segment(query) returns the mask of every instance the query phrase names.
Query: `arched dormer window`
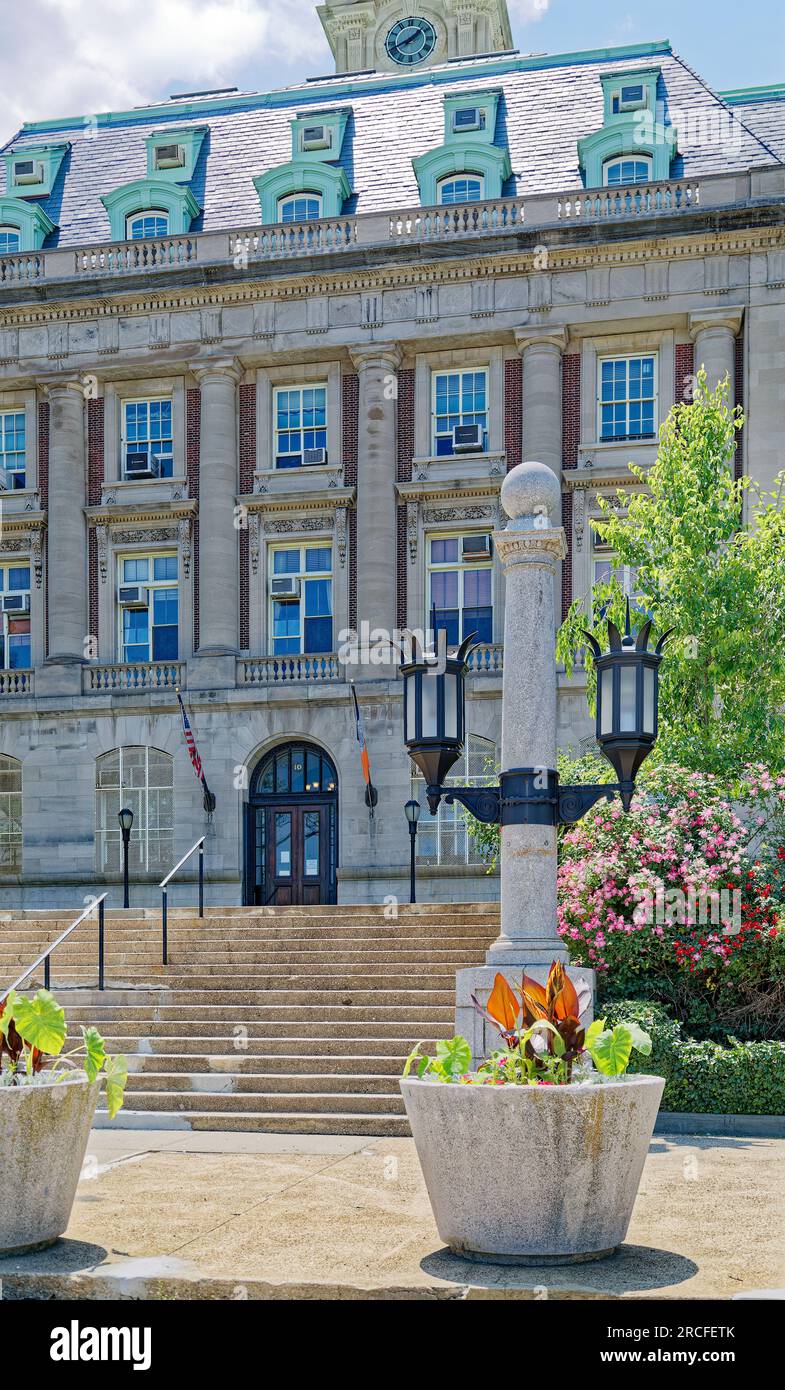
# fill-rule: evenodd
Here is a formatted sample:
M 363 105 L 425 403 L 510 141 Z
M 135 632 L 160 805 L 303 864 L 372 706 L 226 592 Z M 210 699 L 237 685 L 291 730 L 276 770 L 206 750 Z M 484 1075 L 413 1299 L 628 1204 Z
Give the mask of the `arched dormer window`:
M 167 212 L 157 209 L 152 209 L 146 211 L 130 214 L 126 220 L 126 239 L 132 240 L 150 239 L 169 235 L 169 216 Z
M 482 201 L 484 194 L 484 177 L 480 174 L 469 173 L 459 176 L 450 176 L 440 181 L 437 188 L 438 198 L 438 203 L 442 205 L 459 204 Z
M 21 251 L 21 234 L 19 228 L 11 225 L 0 226 L 0 254 L 12 254 Z
M 652 177 L 652 162 L 650 156 L 638 157 L 613 158 L 606 161 L 603 167 L 603 185 L 611 187 L 630 186 L 650 181 Z
M 304 191 L 298 194 L 293 194 L 280 198 L 278 204 L 278 220 L 282 223 L 297 223 L 319 219 L 322 215 L 323 201 L 320 193 Z

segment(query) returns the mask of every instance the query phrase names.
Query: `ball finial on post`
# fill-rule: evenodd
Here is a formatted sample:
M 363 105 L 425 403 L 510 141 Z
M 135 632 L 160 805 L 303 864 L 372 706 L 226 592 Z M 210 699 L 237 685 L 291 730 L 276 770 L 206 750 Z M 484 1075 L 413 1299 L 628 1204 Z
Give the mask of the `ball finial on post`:
M 516 466 L 506 476 L 501 487 L 501 500 L 503 508 L 510 520 L 505 530 L 540 530 L 561 525 L 561 484 L 551 468 L 541 462 L 529 461 Z

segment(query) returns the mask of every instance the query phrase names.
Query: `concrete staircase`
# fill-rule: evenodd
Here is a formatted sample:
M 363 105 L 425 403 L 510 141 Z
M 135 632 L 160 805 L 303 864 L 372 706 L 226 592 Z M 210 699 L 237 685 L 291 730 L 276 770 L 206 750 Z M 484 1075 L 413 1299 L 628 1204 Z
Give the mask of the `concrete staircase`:
M 203 920 L 185 911 L 170 911 L 168 968 L 162 966 L 159 915 L 109 914 L 106 920 L 106 991 L 97 992 L 97 928 L 88 922 L 53 956 L 51 986 L 66 1009 L 70 1030 L 78 1039 L 80 1023 L 97 1025 L 111 1051 L 127 1055 L 130 1073 L 125 1106 L 114 1127 L 195 1129 L 394 1136 L 409 1133 L 397 1081 L 412 1046 L 453 1036 L 455 971 L 481 962 L 498 929 L 498 905 L 401 906 L 395 921 L 375 907 L 326 907 L 271 909 L 210 909 Z M 68 923 L 51 915 L 0 917 L 0 980 L 9 983 Z M 100 1110 L 96 1123 L 109 1125 Z

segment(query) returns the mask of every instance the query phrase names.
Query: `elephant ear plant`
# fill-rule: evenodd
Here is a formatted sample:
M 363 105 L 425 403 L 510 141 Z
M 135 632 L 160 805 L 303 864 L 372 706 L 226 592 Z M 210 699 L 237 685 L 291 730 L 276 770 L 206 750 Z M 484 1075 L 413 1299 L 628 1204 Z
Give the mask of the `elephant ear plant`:
M 127 1063 L 124 1057 L 107 1055 L 102 1037 L 94 1027 L 83 1028 L 81 1045 L 64 1054 L 67 1031 L 64 1011 L 49 991 L 41 988 L 34 997 L 26 997 L 12 990 L 0 1004 L 0 1087 L 65 1084 L 83 1073 L 91 1084 L 103 1075 L 109 1118 L 113 1118 L 122 1107 L 127 1076 Z
M 505 1047 L 495 1051 L 471 1073 L 471 1047 L 462 1036 L 438 1043 L 435 1057 L 421 1055 L 419 1044 L 407 1060 L 404 1074 L 451 1083 L 533 1086 L 542 1085 L 566 1086 L 575 1080 L 590 1081 L 597 1078 L 617 1078 L 625 1075 L 633 1049 L 648 1056 L 652 1046 L 650 1037 L 634 1022 L 617 1024 L 613 1029 L 606 1028 L 604 1020 L 596 1020 L 585 1030 L 580 1019 L 589 1002 L 588 991 L 575 987 L 559 961 L 553 962 L 545 986 L 525 975 L 518 991 L 501 975 L 497 974 L 486 1008 L 473 996 L 474 1009 L 500 1034 Z

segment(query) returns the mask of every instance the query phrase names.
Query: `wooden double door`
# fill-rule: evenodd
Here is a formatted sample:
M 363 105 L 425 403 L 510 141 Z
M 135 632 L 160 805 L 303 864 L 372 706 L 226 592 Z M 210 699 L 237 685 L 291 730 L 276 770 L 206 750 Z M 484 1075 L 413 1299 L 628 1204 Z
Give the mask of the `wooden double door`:
M 318 800 L 310 798 L 250 806 L 249 847 L 251 857 L 248 898 L 254 905 L 291 906 L 336 902 L 336 805 L 334 800 Z

